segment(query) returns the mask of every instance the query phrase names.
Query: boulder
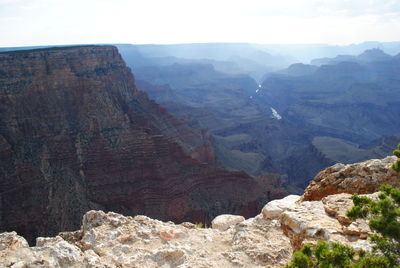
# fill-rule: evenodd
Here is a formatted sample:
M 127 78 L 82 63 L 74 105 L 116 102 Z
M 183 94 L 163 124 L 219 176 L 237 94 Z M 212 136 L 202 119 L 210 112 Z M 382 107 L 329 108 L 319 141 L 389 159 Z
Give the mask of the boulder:
M 245 220 L 246 219 L 242 216 L 232 215 L 226 214 L 222 214 L 224 215 L 220 215 L 213 219 L 212 224 L 211 222 L 212 226 L 213 229 L 217 229 L 221 231 L 224 231 L 237 224 Z
M 262 210 L 262 214 L 265 219 L 272 219 L 279 218 L 285 210 L 294 210 L 297 205 L 296 203 L 300 198 L 300 196 L 296 195 L 290 195 L 280 199 L 274 200 L 268 203 L 264 206 Z
M 17 250 L 21 248 L 25 248 L 29 247 L 29 246 L 26 240 L 15 232 L 3 232 L 5 233 L 0 233 L 0 251 L 5 250 Z

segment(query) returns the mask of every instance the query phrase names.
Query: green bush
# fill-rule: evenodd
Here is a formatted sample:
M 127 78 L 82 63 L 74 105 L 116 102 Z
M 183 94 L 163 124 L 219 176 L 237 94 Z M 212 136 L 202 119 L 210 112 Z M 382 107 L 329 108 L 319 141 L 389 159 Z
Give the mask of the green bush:
M 295 252 L 290 263 L 284 267 L 289 268 L 312 268 L 316 267 L 323 268 L 342 268 L 346 267 L 351 268 L 388 268 L 393 267 L 384 257 L 366 253 L 363 251 L 356 251 L 351 247 L 337 243 L 329 243 L 325 241 L 319 241 L 316 246 L 312 247 L 309 245 L 304 245 L 300 251 Z
M 353 268 L 400 268 L 400 189 L 388 185 L 384 185 L 380 188 L 381 192 L 376 200 L 363 196 L 353 195 L 352 199 L 354 203 L 354 207 L 347 212 L 347 216 L 353 220 L 360 218 L 368 218 L 371 230 L 375 232 L 370 238 L 373 244 L 373 250 L 370 254 L 363 251 L 356 251 L 348 246 L 337 243 L 328 243 L 324 241 L 319 241 L 316 246 L 305 245 L 302 249 L 294 254 L 290 263 L 284 267 L 291 268 L 309 268 L 313 267 L 328 268 L 344 267 Z M 400 159 L 393 164 L 393 169 L 400 173 Z M 400 145 L 399 144 L 393 154 L 400 158 Z
M 400 172 L 400 159 L 396 159 L 398 160 L 394 163 L 393 162 L 393 166 L 392 166 L 395 171 Z M 400 158 L 400 143 L 397 147 L 397 149 L 393 151 L 393 154 L 399 158 Z
M 347 216 L 353 220 L 360 218 L 368 218 L 370 229 L 376 232 L 369 237 L 374 245 L 372 253 L 367 253 L 363 251 L 356 251 L 348 246 L 337 243 L 330 243 L 323 241 L 319 241 L 316 246 L 305 245 L 302 249 L 294 254 L 290 263 L 284 267 L 291 268 L 309 268 L 313 267 L 328 268 L 344 267 L 355 268 L 400 268 L 400 190 L 389 185 L 385 185 L 380 188 L 381 192 L 376 201 L 366 196 L 353 195 L 354 207 L 347 212 Z
M 195 229 L 208 228 L 207 224 L 206 223 L 198 222 L 196 223 L 195 223 L 194 227 Z
M 371 235 L 370 238 L 374 245 L 373 252 L 377 254 L 382 254 L 386 260 L 390 263 L 391 267 L 400 267 L 400 224 L 399 220 L 400 216 L 400 190 L 389 185 L 384 185 L 380 188 L 381 192 L 378 197 L 378 200 L 373 200 L 364 196 L 353 195 L 353 201 L 355 206 L 347 213 L 348 217 L 352 219 L 363 218 L 369 218 L 369 225 L 371 230 L 375 231 L 375 234 Z

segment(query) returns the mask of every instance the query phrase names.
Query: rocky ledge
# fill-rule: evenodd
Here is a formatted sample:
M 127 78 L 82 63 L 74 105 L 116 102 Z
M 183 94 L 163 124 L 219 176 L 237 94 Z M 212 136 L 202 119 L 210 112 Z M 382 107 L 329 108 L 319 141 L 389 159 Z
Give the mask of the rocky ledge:
M 318 173 L 306 189 L 302 199 L 310 201 L 313 200 L 320 200 L 326 196 L 339 193 L 358 193 L 362 194 L 376 192 L 381 184 L 387 184 L 396 185 L 399 181 L 399 175 L 391 167 L 398 157 L 394 156 L 389 156 L 383 159 L 372 159 L 364 162 L 346 165 L 341 163 L 336 164 Z
M 319 240 L 338 241 L 367 251 L 371 246 L 367 238 L 370 231 L 366 221 L 360 220 L 352 222 L 345 216 L 345 212 L 353 205 L 350 193 L 339 193 L 326 196 L 316 201 L 305 201 L 304 197 L 291 195 L 279 200 L 270 201 L 256 217 L 245 220 L 242 216 L 220 215 L 213 220 L 211 228 L 198 228 L 194 223 L 185 223 L 177 224 L 155 220 L 144 216 L 126 217 L 119 214 L 92 210 L 86 213 L 83 218 L 81 229 L 74 232 L 65 232 L 51 238 L 37 238 L 36 246 L 30 248 L 25 240 L 14 232 L 0 233 L 0 260 L 3 267 L 171 267 L 279 267 L 288 262 L 293 252 L 298 249 L 305 243 L 314 243 Z M 377 165 L 381 165 L 384 169 L 373 169 L 369 174 L 376 179 L 374 191 L 381 182 L 387 182 L 384 178 L 390 170 L 389 163 L 395 158 L 387 158 L 382 160 L 371 160 Z M 357 180 L 363 185 L 370 182 L 369 177 L 350 172 L 345 180 Z M 365 170 L 373 162 L 368 161 L 352 165 L 355 170 Z M 400 182 L 399 176 L 395 175 L 392 180 L 393 184 Z M 314 180 L 311 185 L 315 185 L 324 178 L 318 181 Z M 368 196 L 374 197 L 377 193 L 369 193 Z M 333 166 L 324 171 L 328 174 Z M 343 180 L 342 176 L 338 176 L 336 180 Z M 365 193 L 365 188 L 360 187 L 361 191 Z M 357 192 L 355 186 L 352 191 Z M 337 184 L 339 181 L 330 181 Z

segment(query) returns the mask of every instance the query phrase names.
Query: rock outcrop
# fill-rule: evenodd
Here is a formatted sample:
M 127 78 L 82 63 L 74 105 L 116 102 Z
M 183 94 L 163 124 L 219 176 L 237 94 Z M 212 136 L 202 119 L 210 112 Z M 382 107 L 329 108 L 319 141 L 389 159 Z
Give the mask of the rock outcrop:
M 241 216 L 227 215 L 220 215 L 213 220 L 212 228 L 199 228 L 195 224 L 187 222 L 179 224 L 151 219 L 145 216 L 126 217 L 112 212 L 90 211 L 84 215 L 80 230 L 73 232 L 65 232 L 51 238 L 38 238 L 35 247 L 29 247 L 27 242 L 14 232 L 0 234 L 0 264 L 7 267 L 158 267 L 202 268 L 207 267 L 281 267 L 289 261 L 293 252 L 306 243 L 314 244 L 319 240 L 344 243 L 357 249 L 370 250 L 372 245 L 367 238 L 371 233 L 367 221 L 360 219 L 353 222 L 346 216 L 346 211 L 354 205 L 348 192 L 324 196 L 321 200 L 305 201 L 301 196 L 291 195 L 279 200 L 270 201 L 256 217 L 245 220 Z M 374 169 L 365 176 L 361 172 L 358 181 L 365 184 L 370 183 L 370 176 L 378 178 L 390 170 L 384 163 L 391 162 L 390 157 L 382 160 L 372 160 L 368 163 L 374 162 L 382 164 L 384 168 Z M 354 188 L 353 193 L 359 193 L 373 189 L 377 189 L 378 185 L 387 181 L 376 179 L 375 188 Z M 377 193 L 367 193 L 368 197 L 377 198 Z M 356 164 L 364 167 L 367 162 Z M 362 168 L 357 171 L 364 172 Z
M 85 214 L 81 229 L 74 232 L 61 233 L 53 238 L 38 238 L 35 247 L 28 247 L 28 243 L 14 232 L 0 234 L 0 263 L 6 267 L 130 267 L 189 267 L 193 268 L 208 267 L 280 267 L 289 261 L 294 250 L 299 249 L 303 243 L 314 243 L 321 239 L 346 243 L 356 248 L 370 249 L 371 245 L 366 238 L 370 231 L 365 222 L 344 223 L 339 211 L 331 211 L 344 201 L 350 206 L 340 207 L 341 210 L 352 207 L 350 195 L 342 194 L 330 196 L 326 201 L 310 201 L 298 202 L 300 196 L 291 196 L 280 201 L 265 206 L 262 213 L 254 218 L 244 220 L 232 215 L 219 216 L 214 220 L 226 223 L 223 227 L 213 222 L 213 228 L 195 228 L 194 224 L 189 223 L 175 224 L 171 222 L 163 222 L 143 216 L 127 217 L 111 212 L 107 214 L 101 211 L 90 211 Z M 276 214 L 276 207 L 281 211 Z
M 92 208 L 132 215 L 141 214 L 163 220 L 203 222 L 209 222 L 218 214 L 231 213 L 248 217 L 256 215 L 268 198 L 267 191 L 277 194 L 271 196 L 282 197 L 286 192 L 278 185 L 277 192 L 273 183 L 260 182 L 243 172 L 231 172 L 202 163 L 215 161 L 209 134 L 205 131 L 193 130 L 176 119 L 136 88 L 133 75 L 121 58 L 116 48 L 111 46 L 85 46 L 0 53 L 0 231 L 16 231 L 32 241 L 39 236 L 55 235 L 62 230 L 76 230 L 84 213 Z
M 395 185 L 400 183 L 400 176 L 391 167 L 398 157 L 395 156 L 389 156 L 383 159 L 373 159 L 363 162 L 346 165 L 339 163 L 332 166 L 318 173 L 306 189 L 302 200 L 320 200 L 329 195 L 341 193 L 347 193 L 351 194 L 356 193 L 362 194 L 375 192 L 379 190 L 380 185 L 385 184 Z

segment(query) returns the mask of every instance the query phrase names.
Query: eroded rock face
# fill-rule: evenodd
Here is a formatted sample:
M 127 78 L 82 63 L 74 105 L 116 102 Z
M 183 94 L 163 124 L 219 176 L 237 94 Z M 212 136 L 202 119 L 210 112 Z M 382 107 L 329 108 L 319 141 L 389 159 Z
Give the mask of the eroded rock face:
M 340 194 L 327 197 L 322 201 L 301 201 L 299 196 L 290 196 L 280 201 L 273 201 L 265 206 L 261 214 L 246 220 L 239 216 L 229 215 L 220 215 L 213 220 L 213 228 L 195 228 L 194 224 L 188 223 L 177 224 L 155 220 L 144 216 L 126 217 L 113 212 L 89 211 L 84 215 L 80 231 L 64 232 L 53 238 L 38 238 L 35 247 L 29 248 L 25 240 L 14 232 L 0 234 L 0 256 L 1 264 L 12 267 L 70 267 L 176 267 L 184 268 L 221 267 L 281 267 L 289 261 L 293 252 L 306 243 L 315 243 L 320 239 L 344 243 L 359 249 L 370 250 L 371 245 L 367 238 L 370 231 L 366 222 L 361 220 L 352 223 L 348 219 L 344 220 L 343 211 L 351 207 L 351 196 L 347 194 Z
M 244 221 L 235 227 L 225 231 L 210 228 L 202 229 L 188 228 L 183 225 L 176 225 L 170 222 L 163 222 L 143 216 L 127 217 L 114 213 L 105 213 L 101 211 L 90 211 L 84 215 L 82 229 L 74 233 L 65 233 L 52 238 L 38 238 L 36 246 L 28 248 L 27 243 L 14 248 L 6 241 L 25 241 L 15 233 L 6 233 L 0 236 L 0 244 L 7 244 L 7 247 L 0 249 L 1 265 L 8 267 L 21 267 L 25 265 L 30 267 L 182 267 L 278 267 L 287 262 L 292 252 L 289 239 L 285 238 L 277 220 L 265 220 L 259 217 Z M 76 240 L 76 233 L 79 233 L 80 239 Z
M 280 200 L 276 200 L 272 201 L 265 206 L 262 211 L 263 218 L 268 219 L 275 219 L 280 221 L 281 227 L 285 234 L 289 239 L 294 250 L 299 250 L 305 243 L 314 244 L 319 240 L 324 240 L 344 243 L 356 248 L 368 250 L 372 247 L 366 239 L 371 232 L 365 220 L 359 220 L 352 222 L 345 216 L 345 212 L 353 206 L 350 194 L 338 194 L 326 197 L 323 201 L 301 201 L 300 196 L 290 196 Z M 370 197 L 375 197 L 375 194 L 369 194 Z
M 383 159 L 373 159 L 363 162 L 346 165 L 339 163 L 324 170 L 317 174 L 306 189 L 302 200 L 320 200 L 329 195 L 341 193 L 347 193 L 351 194 L 355 193 L 359 194 L 372 193 L 377 191 L 382 184 L 388 184 L 395 185 L 400 183 L 400 176 L 391 167 L 398 157 L 390 156 Z
M 133 215 L 141 214 L 164 220 L 203 222 L 209 222 L 216 216 L 223 213 L 232 213 L 248 217 L 256 215 L 268 198 L 264 193 L 270 191 L 275 192 L 272 183 L 259 183 L 244 172 L 230 172 L 220 168 L 212 167 L 202 162 L 214 162 L 215 158 L 207 131 L 195 131 L 176 119 L 136 88 L 133 75 L 124 63 L 115 47 L 107 46 L 86 46 L 0 53 L 0 190 L 0 231 L 16 231 L 32 242 L 37 236 L 54 235 L 60 231 L 78 230 L 83 213 L 91 209 L 99 209 Z
M 5 266 L 16 267 L 86 267 L 174 267 L 182 268 L 225 267 L 281 267 L 289 261 L 293 253 L 305 244 L 314 244 L 321 240 L 346 244 L 356 249 L 371 250 L 372 246 L 368 238 L 371 232 L 367 221 L 362 219 L 352 222 L 345 214 L 353 205 L 350 193 L 339 193 L 325 196 L 322 200 L 306 201 L 301 196 L 291 195 L 281 199 L 269 202 L 256 217 L 245 220 L 241 216 L 225 214 L 217 216 L 212 222 L 212 228 L 198 228 L 192 223 L 186 222 L 178 224 L 156 220 L 144 216 L 126 217 L 113 212 L 89 211 L 84 215 L 80 231 L 64 232 L 53 238 L 37 238 L 36 247 L 29 248 L 25 240 L 14 232 L 0 234 L 0 259 Z M 365 194 L 375 200 L 378 196 L 378 192 Z M 358 181 L 367 183 L 372 179 L 365 175 L 365 181 L 360 177 Z M 385 159 L 380 161 L 373 160 L 369 163 L 380 163 L 388 161 Z

